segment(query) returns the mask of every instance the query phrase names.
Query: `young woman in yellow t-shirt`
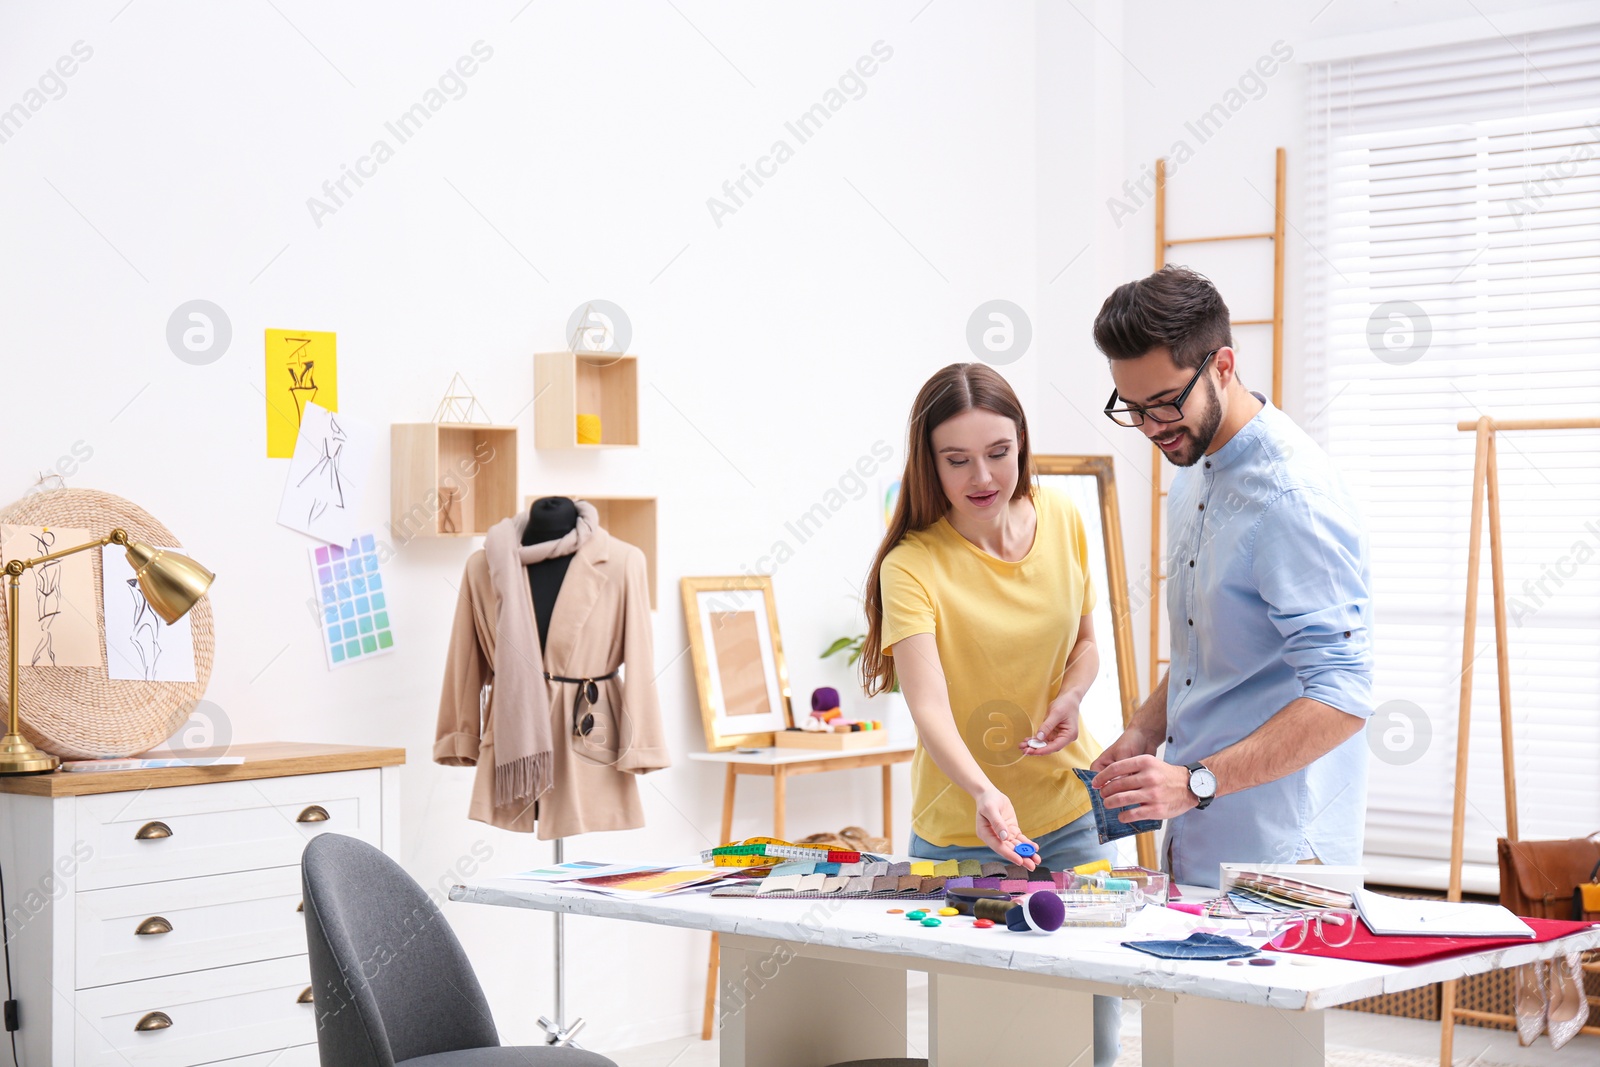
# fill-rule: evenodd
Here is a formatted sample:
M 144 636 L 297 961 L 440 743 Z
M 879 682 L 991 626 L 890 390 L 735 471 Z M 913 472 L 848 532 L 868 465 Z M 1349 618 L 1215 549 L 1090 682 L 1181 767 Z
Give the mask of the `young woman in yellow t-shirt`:
M 1087 793 L 1072 769 L 1089 767 L 1102 748 L 1080 725 L 1079 706 L 1099 664 L 1091 617 L 1096 594 L 1088 575 L 1088 548 L 1081 516 L 1065 495 L 1033 484 L 1025 414 L 1009 384 L 986 363 L 948 365 L 927 381 L 916 398 L 910 421 L 907 460 L 893 519 L 867 579 L 867 633 L 860 662 L 868 694 L 889 690 L 898 679 L 918 731 L 919 744 L 912 760 L 912 857 L 938 860 L 1000 857 L 1030 869 L 1040 863 L 1058 870 L 1115 854 L 1113 846 L 1099 844 Z M 1095 997 L 1095 1064 L 1111 1064 L 1117 1056 L 1120 1004 L 1115 998 Z M 1019 857 L 1014 846 L 1026 842 L 1038 848 L 1033 858 Z

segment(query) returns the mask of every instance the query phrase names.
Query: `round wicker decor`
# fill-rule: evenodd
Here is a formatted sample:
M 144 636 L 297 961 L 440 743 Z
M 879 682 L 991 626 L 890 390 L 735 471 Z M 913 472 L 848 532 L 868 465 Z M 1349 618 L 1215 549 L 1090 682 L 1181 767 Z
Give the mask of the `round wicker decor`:
M 105 667 L 20 667 L 19 680 L 22 733 L 42 750 L 69 759 L 124 757 L 145 751 L 166 740 L 188 721 L 191 710 L 206 690 L 213 663 L 215 637 L 211 602 L 206 596 L 188 613 L 194 650 L 196 681 L 191 683 L 153 682 L 109 679 Z M 156 546 L 181 547 L 181 543 L 168 529 L 138 506 L 115 495 L 93 490 L 65 488 L 32 493 L 0 511 L 0 523 L 85 529 L 95 539 L 121 526 L 131 538 Z M 101 551 L 90 549 L 96 590 L 95 613 L 102 651 L 105 637 Z M 0 671 L 4 671 L 8 652 L 9 628 L 0 625 Z M 9 715 L 8 692 L 0 676 L 0 707 Z M 0 603 L 8 591 L 0 581 Z

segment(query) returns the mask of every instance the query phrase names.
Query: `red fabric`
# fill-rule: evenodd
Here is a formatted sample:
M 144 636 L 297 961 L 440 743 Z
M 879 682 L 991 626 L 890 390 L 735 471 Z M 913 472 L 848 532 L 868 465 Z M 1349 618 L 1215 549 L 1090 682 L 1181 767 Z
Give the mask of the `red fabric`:
M 1268 946 L 1267 950 L 1339 959 L 1399 965 L 1410 965 L 1438 959 L 1524 944 L 1546 942 L 1595 928 L 1596 923 L 1540 919 L 1523 917 L 1524 921 L 1534 930 L 1534 938 L 1436 937 L 1383 936 L 1372 934 L 1364 922 L 1358 918 L 1354 937 L 1348 945 L 1336 948 L 1328 946 L 1316 937 L 1314 928 L 1303 945 L 1295 949 L 1274 949 Z

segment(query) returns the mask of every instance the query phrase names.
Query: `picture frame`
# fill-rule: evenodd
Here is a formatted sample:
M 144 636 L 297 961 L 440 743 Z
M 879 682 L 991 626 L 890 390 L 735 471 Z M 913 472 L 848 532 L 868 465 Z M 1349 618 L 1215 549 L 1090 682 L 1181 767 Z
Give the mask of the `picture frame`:
M 771 747 L 775 734 L 794 725 L 788 677 L 783 654 L 771 576 L 762 575 L 683 577 L 680 584 L 695 680 L 708 752 L 719 752 L 741 747 Z
M 1034 455 L 1033 460 L 1037 482 L 1062 491 L 1079 508 L 1090 543 L 1090 578 L 1099 595 L 1094 613 L 1096 635 L 1102 649 L 1110 645 L 1115 655 L 1102 657 L 1102 673 L 1095 686 L 1091 686 L 1091 699 L 1098 698 L 1093 710 L 1086 701 L 1085 714 L 1100 740 L 1107 743 L 1115 737 L 1102 734 L 1111 727 L 1126 728 L 1140 701 L 1132 622 L 1132 614 L 1112 457 L 1100 455 Z M 1114 673 L 1115 689 L 1105 684 Z
M 1098 594 L 1094 617 L 1096 640 L 1102 650 L 1111 647 L 1113 655 L 1101 655 L 1100 673 L 1081 706 L 1081 721 L 1101 744 L 1110 744 L 1130 722 L 1141 700 L 1137 674 L 1131 604 L 1113 462 L 1111 455 L 1034 455 L 1034 476 L 1039 485 L 1057 489 L 1073 501 L 1081 513 L 1090 549 L 1090 579 Z M 1135 838 L 1139 865 L 1150 868 L 1158 867 L 1154 834 L 1145 833 Z

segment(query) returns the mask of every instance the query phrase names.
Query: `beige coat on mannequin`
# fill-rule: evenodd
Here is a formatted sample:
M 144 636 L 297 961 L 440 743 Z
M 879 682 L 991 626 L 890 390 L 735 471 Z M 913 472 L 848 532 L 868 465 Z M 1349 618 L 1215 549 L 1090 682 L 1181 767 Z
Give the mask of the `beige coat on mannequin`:
M 622 665 L 620 676 L 601 682 L 594 728 L 588 736 L 575 736 L 572 720 L 577 684 L 547 681 L 554 742 L 553 786 L 536 801 L 498 808 L 493 804 L 495 703 L 494 668 L 497 656 L 517 653 L 495 647 L 499 602 L 482 549 L 469 556 L 460 589 L 446 667 L 433 759 L 442 765 L 477 767 L 468 816 L 499 828 L 535 834 L 541 841 L 593 831 L 638 828 L 645 823 L 634 776 L 669 766 L 654 675 L 652 631 L 645 559 L 641 550 L 598 529 L 579 546 L 564 577 L 550 621 L 544 668 L 551 675 L 576 678 L 600 676 Z

